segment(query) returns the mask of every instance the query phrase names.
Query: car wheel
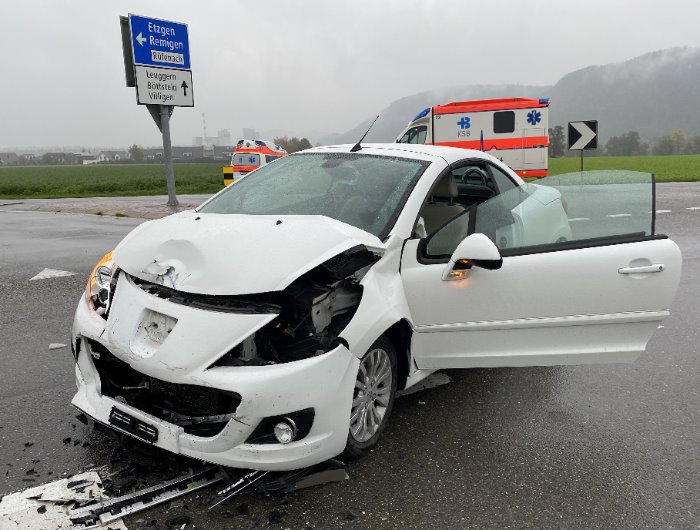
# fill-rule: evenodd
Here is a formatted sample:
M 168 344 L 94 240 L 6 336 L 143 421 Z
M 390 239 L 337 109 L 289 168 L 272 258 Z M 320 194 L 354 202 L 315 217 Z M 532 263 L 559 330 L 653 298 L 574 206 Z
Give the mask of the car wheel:
M 376 445 L 384 430 L 393 407 L 397 383 L 397 370 L 396 351 L 391 341 L 384 337 L 380 337 L 369 349 L 361 360 L 353 392 L 349 430 L 347 442 L 343 456 L 353 458 L 361 456 L 367 452 Z

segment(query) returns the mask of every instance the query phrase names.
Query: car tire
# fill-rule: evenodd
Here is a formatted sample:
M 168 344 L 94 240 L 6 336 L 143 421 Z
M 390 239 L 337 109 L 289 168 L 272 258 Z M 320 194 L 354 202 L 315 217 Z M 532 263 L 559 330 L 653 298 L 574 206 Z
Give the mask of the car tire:
M 397 385 L 397 359 L 395 347 L 387 337 L 381 337 L 375 341 L 361 360 L 353 393 L 349 430 L 346 446 L 342 456 L 348 458 L 356 458 L 365 454 L 376 445 L 386 426 L 393 407 Z

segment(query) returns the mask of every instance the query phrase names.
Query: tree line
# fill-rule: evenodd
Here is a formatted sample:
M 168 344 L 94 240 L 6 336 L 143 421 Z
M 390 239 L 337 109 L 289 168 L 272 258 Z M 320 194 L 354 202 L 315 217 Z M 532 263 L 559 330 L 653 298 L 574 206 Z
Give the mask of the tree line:
M 604 156 L 635 156 L 700 154 L 700 135 L 689 137 L 687 133 L 680 129 L 674 129 L 671 134 L 660 137 L 654 143 L 643 140 L 637 131 L 630 131 L 617 136 L 612 136 L 604 146 L 599 145 L 593 154 Z M 567 152 L 567 144 L 563 126 L 558 125 L 549 129 L 549 156 L 554 157 L 563 157 Z

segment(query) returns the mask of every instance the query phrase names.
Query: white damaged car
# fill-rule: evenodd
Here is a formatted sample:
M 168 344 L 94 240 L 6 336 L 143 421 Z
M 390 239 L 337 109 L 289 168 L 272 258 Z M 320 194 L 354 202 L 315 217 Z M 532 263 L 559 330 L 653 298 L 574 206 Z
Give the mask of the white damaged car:
M 525 183 L 499 160 L 481 152 L 447 147 L 388 144 L 316 148 L 285 157 L 252 172 L 199 207 L 140 225 L 96 266 L 77 308 L 72 335 L 78 389 L 72 404 L 94 421 L 172 452 L 231 467 L 283 471 L 309 466 L 338 455 L 359 456 L 377 443 L 388 421 L 397 391 L 408 388 L 437 369 L 633 361 L 668 313 L 680 278 L 681 256 L 675 242 L 654 233 L 653 181 L 638 194 L 640 215 L 616 219 L 579 233 L 566 209 L 587 207 L 581 188 Z M 601 209 L 597 198 L 590 207 Z

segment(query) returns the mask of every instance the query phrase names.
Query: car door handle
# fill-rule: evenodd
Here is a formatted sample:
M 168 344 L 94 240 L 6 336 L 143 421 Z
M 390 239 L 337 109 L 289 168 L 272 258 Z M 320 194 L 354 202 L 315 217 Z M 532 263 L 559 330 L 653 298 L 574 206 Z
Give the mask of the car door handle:
M 619 268 L 618 271 L 621 274 L 632 274 L 653 273 L 660 272 L 664 270 L 664 264 L 653 264 L 651 265 L 635 267 L 627 267 Z

